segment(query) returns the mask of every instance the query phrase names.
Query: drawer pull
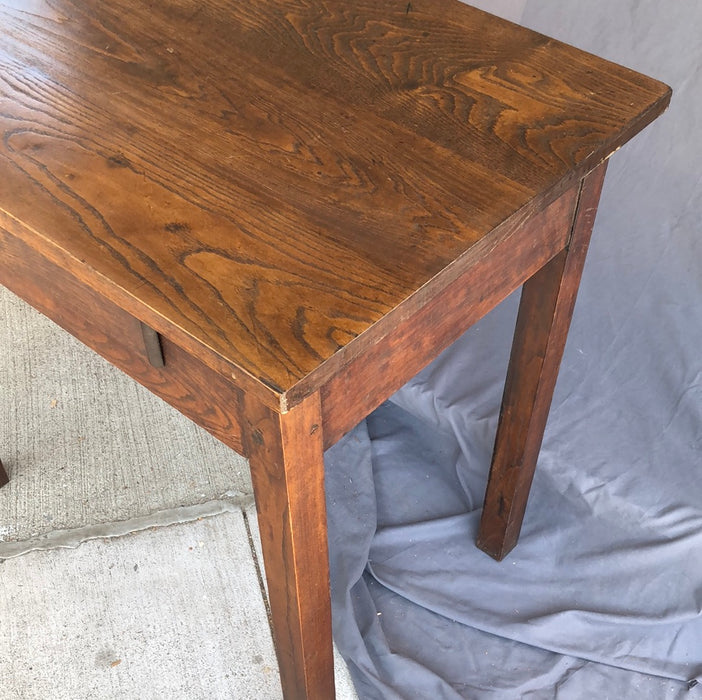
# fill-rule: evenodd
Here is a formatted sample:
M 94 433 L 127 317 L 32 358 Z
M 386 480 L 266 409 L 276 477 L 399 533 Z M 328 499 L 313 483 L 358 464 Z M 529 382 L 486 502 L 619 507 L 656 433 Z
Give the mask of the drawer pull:
M 145 324 L 140 322 L 145 349 L 147 358 L 152 366 L 158 368 L 163 368 L 165 364 L 160 337 L 157 332 Z

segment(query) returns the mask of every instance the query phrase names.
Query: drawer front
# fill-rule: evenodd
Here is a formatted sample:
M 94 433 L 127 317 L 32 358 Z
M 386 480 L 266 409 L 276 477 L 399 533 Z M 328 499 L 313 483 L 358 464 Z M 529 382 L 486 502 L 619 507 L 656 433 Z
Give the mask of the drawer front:
M 155 336 L 135 318 L 102 296 L 79 283 L 73 276 L 47 260 L 17 238 L 0 228 L 0 283 L 171 405 L 237 452 L 243 453 L 238 413 L 238 389 L 223 376 L 215 372 L 165 338 L 160 338 L 164 367 L 158 367 L 158 346 L 154 347 Z

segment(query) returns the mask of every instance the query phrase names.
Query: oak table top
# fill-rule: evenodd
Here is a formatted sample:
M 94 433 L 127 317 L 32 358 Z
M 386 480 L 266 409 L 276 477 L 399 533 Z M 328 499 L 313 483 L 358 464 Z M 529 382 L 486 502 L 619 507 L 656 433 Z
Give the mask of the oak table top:
M 500 560 L 518 539 L 609 156 L 659 115 L 670 101 L 670 88 L 654 80 L 453 0 L 0 0 L 0 282 L 250 460 L 276 648 L 285 698 L 327 700 L 334 696 L 323 452 L 502 299 L 522 285 L 521 300 L 477 544 Z M 8 480 L 0 462 L 0 486 Z
M 602 161 L 664 109 L 670 94 L 667 86 L 452 0 L 393 1 L 187 0 L 137 1 L 1 0 L 0 5 L 0 183 L 0 224 L 72 271 L 214 367 L 245 375 L 247 388 L 289 406 L 320 385 L 355 353 L 385 334 L 395 315 L 411 312 L 449 283 L 461 263 Z

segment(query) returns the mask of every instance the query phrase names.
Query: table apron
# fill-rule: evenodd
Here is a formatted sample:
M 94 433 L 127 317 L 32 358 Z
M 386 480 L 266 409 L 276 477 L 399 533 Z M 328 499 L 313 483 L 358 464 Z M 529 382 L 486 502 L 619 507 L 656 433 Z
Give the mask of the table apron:
M 413 314 L 399 318 L 387 334 L 349 362 L 342 372 L 337 373 L 321 388 L 325 449 L 332 445 L 433 360 L 472 325 L 479 320 L 565 248 L 569 241 L 580 188 L 580 181 L 548 206 L 500 239 L 486 244 L 463 259 L 465 270 Z

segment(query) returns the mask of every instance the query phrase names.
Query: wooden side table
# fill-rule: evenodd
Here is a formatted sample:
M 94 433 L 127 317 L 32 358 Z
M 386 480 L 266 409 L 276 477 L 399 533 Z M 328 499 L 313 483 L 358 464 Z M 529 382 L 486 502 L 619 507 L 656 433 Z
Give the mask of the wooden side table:
M 499 559 L 517 540 L 609 155 L 663 112 L 671 91 L 660 83 L 452 0 L 373 1 L 369 0 L 159 0 L 145 4 L 134 0 L 0 0 L 0 282 L 251 461 L 277 652 L 285 698 L 333 698 L 333 686 L 323 452 L 520 284 L 524 286 L 478 545 Z

